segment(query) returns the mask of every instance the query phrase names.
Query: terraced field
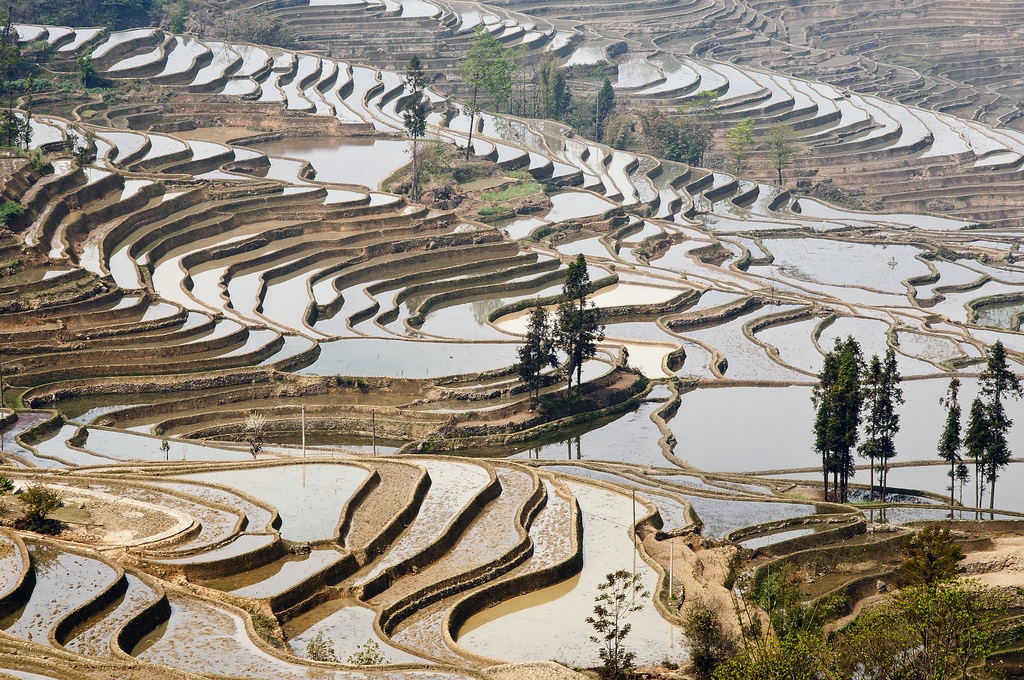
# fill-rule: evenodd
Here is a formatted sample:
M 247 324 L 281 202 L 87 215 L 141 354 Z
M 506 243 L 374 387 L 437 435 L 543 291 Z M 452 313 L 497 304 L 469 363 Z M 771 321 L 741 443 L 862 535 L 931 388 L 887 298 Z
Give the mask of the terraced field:
M 895 7 L 875 1 L 848 6 L 834 1 L 787 3 L 753 0 L 698 0 L 691 2 L 591 3 L 583 17 L 577 4 L 546 0 L 504 0 L 492 3 L 438 5 L 435 17 L 411 16 L 394 5 L 317 3 L 283 7 L 278 3 L 255 3 L 293 26 L 312 49 L 333 49 L 380 67 L 400 68 L 413 53 L 457 82 L 455 66 L 467 48 L 468 35 L 482 22 L 502 43 L 525 48 L 528 63 L 554 52 L 568 66 L 609 68 L 619 97 L 637 107 L 656 106 L 670 113 L 700 93 L 718 93 L 723 127 L 750 116 L 761 133 L 778 122 L 792 125 L 802 146 L 793 171 L 812 187 L 843 190 L 865 210 L 937 212 L 998 226 L 1021 226 L 1020 177 L 1023 145 L 1020 35 L 1024 26 L 1013 2 L 987 2 L 967 9 L 953 2 L 908 3 Z M 773 182 L 774 173 L 766 152 L 753 153 L 751 177 Z M 237 12 L 243 3 L 231 1 L 223 5 Z
M 50 40 L 60 61 L 89 51 L 107 79 L 147 79 L 167 93 L 167 103 L 36 104 L 32 145 L 50 155 L 46 173 L 19 157 L 2 187 L 27 213 L 0 235 L 0 263 L 15 271 L 0 277 L 0 357 L 4 389 L 0 445 L 7 473 L 20 485 L 46 484 L 69 499 L 61 541 L 0 530 L 1 670 L 64 678 L 203 674 L 246 677 L 481 678 L 498 662 L 561 659 L 587 667 L 599 663 L 585 620 L 605 572 L 635 567 L 654 596 L 634 622 L 644 664 L 676 654 L 679 587 L 727 605 L 730 595 L 717 577 L 740 546 L 768 560 L 858 536 L 885 557 L 910 531 L 863 536 L 871 519 L 854 507 L 821 502 L 811 433 L 810 385 L 833 338 L 854 335 L 869 355 L 892 346 L 907 384 L 893 502 L 883 509 L 892 525 L 976 512 L 947 506 L 945 470 L 933 454 L 948 378 L 963 377 L 962 400 L 973 398 L 984 350 L 1000 339 L 1016 363 L 1024 357 L 1019 325 L 1024 288 L 1012 194 L 1024 140 L 1005 130 L 782 73 L 664 54 L 620 73 L 620 86 L 666 107 L 701 89 L 721 89 L 730 112 L 804 119 L 814 158 L 848 161 L 850 177 L 873 176 L 882 193 L 904 178 L 899 198 L 878 194 L 878 213 L 839 208 L 756 180 L 611 149 L 552 123 L 485 113 L 471 152 L 505 170 L 526 169 L 549 193 L 542 211 L 487 224 L 471 213 L 421 206 L 380 188 L 406 164 L 400 112 L 407 96 L 399 72 L 377 69 L 374 48 L 396 64 L 449 30 L 452 60 L 477 22 L 505 41 L 587 62 L 601 37 L 580 38 L 552 8 L 531 5 L 519 13 L 459 2 L 445 12 L 414 2 L 380 8 L 358 5 L 279 9 L 316 46 L 344 23 L 349 42 L 333 43 L 332 56 L 141 30 L 121 32 L 18 26 L 23 40 Z M 584 367 L 584 392 L 601 407 L 593 420 L 547 422 L 528 409 L 513 367 L 527 307 L 557 303 L 566 261 L 584 254 L 608 333 L 598 355 Z M 915 189 L 915 167 L 939 177 L 948 164 L 967 198 L 983 183 L 993 204 L 928 214 L 935 195 L 961 200 L 946 189 Z M 431 90 L 430 137 L 465 146 L 471 121 L 457 102 Z M 996 517 L 1021 518 L 1024 464 L 1015 461 L 1004 474 Z M 390 665 L 356 668 L 342 663 L 368 640 L 378 640 Z M 247 417 L 255 411 L 268 419 L 265 450 L 253 457 L 244 443 Z M 306 659 L 307 644 L 321 632 L 333 641 L 338 663 Z M 95 154 L 82 165 L 63 150 L 67 139 L 93 140 Z M 401 22 L 390 46 L 368 37 L 381 22 Z M 613 26 L 621 5 L 596 14 L 599 27 Z M 894 566 L 880 557 L 877 570 L 848 579 L 885 576 Z

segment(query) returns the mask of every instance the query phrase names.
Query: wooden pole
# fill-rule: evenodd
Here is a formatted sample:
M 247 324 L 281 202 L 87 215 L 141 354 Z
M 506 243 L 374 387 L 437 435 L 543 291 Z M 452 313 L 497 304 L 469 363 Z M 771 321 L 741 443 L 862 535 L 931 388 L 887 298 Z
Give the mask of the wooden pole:
M 306 428 L 305 411 L 305 407 L 303 404 L 301 407 L 301 437 L 302 455 L 304 459 L 306 456 Z
M 375 457 L 377 454 L 376 442 L 375 425 L 375 410 L 371 408 L 372 433 L 372 452 Z

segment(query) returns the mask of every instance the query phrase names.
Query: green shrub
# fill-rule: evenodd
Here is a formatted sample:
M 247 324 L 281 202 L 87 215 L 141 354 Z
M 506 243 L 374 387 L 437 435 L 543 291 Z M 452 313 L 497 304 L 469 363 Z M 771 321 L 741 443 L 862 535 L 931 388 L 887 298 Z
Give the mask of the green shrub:
M 357 647 L 355 652 L 348 657 L 347 663 L 351 665 L 361 666 L 366 665 L 381 665 L 389 662 L 381 650 L 377 642 L 369 638 L 364 644 Z
M 553 420 L 597 409 L 598 405 L 594 401 L 575 392 L 559 393 L 541 395 L 538 409 L 540 414 L 546 419 Z
M 511 208 L 503 205 L 487 205 L 489 206 L 484 206 L 479 209 L 478 214 L 485 217 L 490 216 L 512 214 L 513 212 Z
M 23 206 L 16 202 L 12 201 L 5 201 L 0 207 L 0 224 L 6 225 L 12 220 L 23 216 L 25 211 Z
M 63 499 L 59 492 L 40 485 L 31 487 L 21 494 L 18 499 L 25 515 L 22 528 L 39 533 L 55 535 L 60 533 L 63 527 L 61 522 L 52 519 L 48 516 L 57 509 L 64 507 Z

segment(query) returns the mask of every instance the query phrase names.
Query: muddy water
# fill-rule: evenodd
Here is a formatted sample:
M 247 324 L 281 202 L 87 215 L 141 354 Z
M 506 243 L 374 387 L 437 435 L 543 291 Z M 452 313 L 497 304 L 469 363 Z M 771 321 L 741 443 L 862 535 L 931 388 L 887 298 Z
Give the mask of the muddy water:
M 661 434 L 650 415 L 663 405 L 659 402 L 649 402 L 643 404 L 637 409 L 587 432 L 580 434 L 567 434 L 555 442 L 525 450 L 513 457 L 552 460 L 597 460 L 622 461 L 639 464 L 663 466 L 667 464 L 658 444 Z
M 425 378 L 486 371 L 513 365 L 516 360 L 516 345 L 507 343 L 489 343 L 485 344 L 418 342 L 369 338 L 353 338 L 321 343 L 321 354 L 315 363 L 297 372 L 301 374 L 314 375 L 386 376 L 413 378 Z
M 371 640 L 377 642 L 388 663 L 422 662 L 422 659 L 391 645 L 376 634 L 373 624 L 377 612 L 362 606 L 355 600 L 340 599 L 331 601 L 284 624 L 284 633 L 292 650 L 297 656 L 306 657 L 306 647 L 313 638 L 321 632 L 333 643 L 336 656 L 343 661 L 358 651 L 359 647 Z
M 814 411 L 810 387 L 763 388 L 736 387 L 732 388 L 700 389 L 683 396 L 679 413 L 668 423 L 678 440 L 675 454 L 702 470 L 749 471 L 820 466 L 820 457 L 814 453 L 812 431 Z M 899 407 L 902 428 L 896 438 L 897 462 L 912 460 L 933 460 L 935 448 L 945 416 L 945 410 L 938 402 L 949 383 L 943 379 L 904 381 L 903 388 L 906 403 Z M 966 411 L 978 390 L 977 380 L 964 378 L 960 394 L 960 403 Z M 1010 429 L 1009 442 L 1011 451 L 1024 451 L 1024 426 Z M 723 427 L 722 413 L 743 413 L 735 427 Z M 867 475 L 859 472 L 854 482 L 867 481 Z M 1009 409 L 1012 414 L 1019 404 L 1010 401 Z
M 227 591 L 237 596 L 253 598 L 267 598 L 278 594 L 300 583 L 316 573 L 340 561 L 344 556 L 340 551 L 329 549 L 315 550 L 305 555 L 290 555 L 279 561 L 263 567 L 245 572 L 239 575 L 205 583 L 211 587 Z
M 36 583 L 29 600 L 25 606 L 0 621 L 0 627 L 8 634 L 18 638 L 37 641 L 44 644 L 50 630 L 71 611 L 98 595 L 115 582 L 116 572 L 112 567 L 98 560 L 67 552 L 53 546 L 42 544 L 29 544 L 36 575 Z
M 300 159 L 310 162 L 317 172 L 316 179 L 323 182 L 361 185 L 377 189 L 381 181 L 411 159 L 408 142 L 396 140 L 341 140 L 314 138 L 291 138 L 255 145 L 256 149 L 269 155 Z
M 182 478 L 232 486 L 277 508 L 282 518 L 281 536 L 293 541 L 312 541 L 332 539 L 337 536 L 337 528 L 344 505 L 370 474 L 364 469 L 344 464 L 293 464 L 263 468 L 202 473 L 186 476 Z
M 584 567 L 578 576 L 558 585 L 506 601 L 469 619 L 456 636 L 459 644 L 472 651 L 497 659 L 520 661 L 540 659 L 557 659 L 587 667 L 600 665 L 596 647 L 589 639 L 594 630 L 583 620 L 592 613 L 597 587 L 607 574 L 618 569 L 632 570 L 634 550 L 627 531 L 634 511 L 629 497 L 580 483 L 569 483 L 583 511 L 584 529 Z M 660 617 L 649 600 L 645 598 L 643 609 L 630 615 L 628 622 L 633 626 L 627 642 L 629 649 L 637 652 L 639 663 L 661 661 L 669 645 L 670 625 Z M 636 569 L 649 593 L 654 590 L 657 574 L 638 557 Z M 642 516 L 646 511 L 638 503 L 635 514 Z
M 157 598 L 156 592 L 134 575 L 126 575 L 128 582 L 128 589 L 119 600 L 95 617 L 78 628 L 69 641 L 65 644 L 66 648 L 76 653 L 90 656 L 111 657 L 115 656 L 113 648 L 116 644 L 115 636 L 120 628 Z

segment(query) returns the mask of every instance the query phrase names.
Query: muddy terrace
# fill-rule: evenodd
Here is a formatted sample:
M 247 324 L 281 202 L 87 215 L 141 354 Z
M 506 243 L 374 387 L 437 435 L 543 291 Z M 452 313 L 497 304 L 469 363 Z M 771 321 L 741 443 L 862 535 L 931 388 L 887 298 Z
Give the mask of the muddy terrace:
M 788 561 L 808 576 L 807 600 L 839 592 L 850 610 L 895 572 L 912 531 L 954 515 L 973 573 L 994 585 L 1021 585 L 1015 568 L 1024 462 L 1007 466 L 992 523 L 976 521 L 973 507 L 948 507 L 946 468 L 934 455 L 949 377 L 963 378 L 962 402 L 974 397 L 983 356 L 996 339 L 1020 362 L 1024 268 L 1018 267 L 1019 178 L 1024 139 L 1014 130 L 897 103 L 890 92 L 858 92 L 784 68 L 775 72 L 665 51 L 618 71 L 620 92 L 668 106 L 703 90 L 721 90 L 725 111 L 799 123 L 813 150 L 801 163 L 832 163 L 872 197 L 873 212 L 836 206 L 757 180 L 612 149 L 552 123 L 485 113 L 473 135 L 474 162 L 492 174 L 470 197 L 533 179 L 545 188 L 521 214 L 486 223 L 477 210 L 422 206 L 390 191 L 409 161 L 401 114 L 407 95 L 400 75 L 354 38 L 318 52 L 312 19 L 404 28 L 409 46 L 445 30 L 458 47 L 479 22 L 535 59 L 547 50 L 580 64 L 610 60 L 601 36 L 580 34 L 546 5 L 538 16 L 464 3 L 448 10 L 413 1 L 383 11 L 364 5 L 277 8 L 287 19 L 310 29 L 310 51 L 291 51 L 142 29 L 122 32 L 18 26 L 22 40 L 52 42 L 56 70 L 86 52 L 112 81 L 146 80 L 165 95 L 163 102 L 36 102 L 31 145 L 48 154 L 48 168 L 11 155 L 2 193 L 26 209 L 0 236 L 0 347 L 4 392 L 0 444 L 8 476 L 21 486 L 42 484 L 63 494 L 65 531 L 57 538 L 0 530 L 0 668 L 16 677 L 192 677 L 472 678 L 503 677 L 499 663 L 556 660 L 587 668 L 599 663 L 585 618 L 605 573 L 635 567 L 652 596 L 633 620 L 632 641 L 644 666 L 686 658 L 679 641 L 680 599 L 698 594 L 731 612 L 726 581 L 738 550 L 750 571 Z M 849 335 L 870 355 L 894 347 L 907 393 L 889 504 L 867 508 L 823 502 L 811 432 L 810 393 L 825 350 Z M 556 306 L 568 261 L 584 254 L 607 337 L 583 371 L 589 411 L 553 420 L 530 410 L 512 365 L 533 302 Z M 439 87 L 430 90 L 429 134 L 445 145 L 466 145 L 470 116 Z M 376 639 L 389 665 L 360 667 L 308 660 L 307 644 L 323 633 L 341 661 Z M 265 450 L 254 458 L 245 444 L 247 417 L 255 411 L 267 418 Z M 64 151 L 69 138 L 94 147 L 84 162 Z M 1024 451 L 1024 429 L 1011 430 L 1011 450 Z M 957 208 L 932 214 L 940 194 Z M 863 494 L 869 480 L 862 470 L 852 485 Z

